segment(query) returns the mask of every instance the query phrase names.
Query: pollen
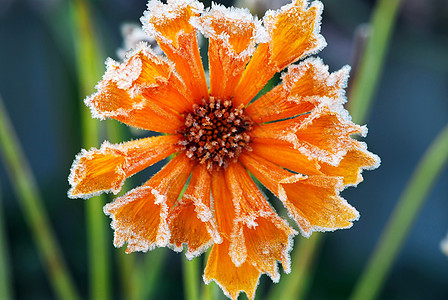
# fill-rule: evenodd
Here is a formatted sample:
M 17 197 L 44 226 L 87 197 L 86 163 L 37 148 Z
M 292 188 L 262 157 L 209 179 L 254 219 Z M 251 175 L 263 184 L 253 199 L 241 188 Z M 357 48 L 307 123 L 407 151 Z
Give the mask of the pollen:
M 184 127 L 177 132 L 184 137 L 177 144 L 181 151 L 185 151 L 187 156 L 192 160 L 198 161 L 201 164 L 206 164 L 209 171 L 222 168 L 226 168 L 230 162 L 236 162 L 239 155 L 245 151 L 251 151 L 250 143 L 251 141 L 248 133 L 252 128 L 253 124 L 249 117 L 244 114 L 244 106 L 242 105 L 235 107 L 230 99 L 221 100 L 211 96 L 207 99 L 203 99 L 201 105 L 193 105 L 193 111 L 184 113 L 185 123 Z

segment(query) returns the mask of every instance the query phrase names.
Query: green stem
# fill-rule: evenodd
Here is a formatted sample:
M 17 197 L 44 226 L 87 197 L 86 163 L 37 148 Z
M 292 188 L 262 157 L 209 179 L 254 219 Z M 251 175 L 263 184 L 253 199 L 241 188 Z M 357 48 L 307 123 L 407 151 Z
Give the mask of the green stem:
M 2 157 L 12 184 L 23 211 L 36 243 L 45 268 L 50 278 L 50 282 L 58 299 L 79 299 L 79 297 L 72 280 L 68 272 L 58 244 L 52 231 L 44 208 L 42 204 L 42 199 L 33 175 L 19 143 L 3 105 L 3 101 L 0 96 L 0 146 Z
M 293 252 L 291 269 L 293 274 L 289 275 L 285 275 L 284 274 L 277 287 L 273 288 L 267 298 L 269 300 L 276 300 L 280 299 L 291 300 L 295 300 L 304 298 L 307 289 L 311 283 L 310 270 L 313 266 L 315 257 L 317 253 L 317 249 L 322 242 L 322 234 L 315 233 L 308 239 L 301 238 L 298 246 Z
M 371 24 L 371 35 L 367 43 L 364 55 L 362 57 L 359 68 L 354 80 L 349 98 L 349 105 L 351 114 L 354 122 L 359 124 L 364 122 L 367 118 L 375 90 L 377 86 L 384 63 L 385 54 L 388 46 L 401 0 L 380 0 L 377 5 L 374 12 Z
M 12 293 L 11 286 L 12 288 L 11 281 L 12 277 L 10 273 L 8 245 L 7 240 L 5 227 L 6 221 L 4 218 L 1 193 L 0 189 L 0 299 L 9 300 L 13 298 Z
M 199 299 L 199 284 L 200 270 L 199 272 L 200 266 L 200 258 L 196 257 L 191 261 L 186 260 L 188 259 L 183 259 L 183 271 L 184 291 L 186 300 L 195 300 Z
M 110 299 L 109 259 L 110 255 L 109 250 L 110 238 L 108 234 L 108 227 L 106 217 L 104 216 L 102 208 L 105 202 L 105 196 L 99 196 L 93 198 L 86 202 L 87 228 L 89 255 L 91 294 L 91 299 Z M 96 42 L 95 32 L 94 27 L 91 23 L 91 18 L 89 8 L 84 0 L 77 0 L 73 2 L 73 10 L 75 30 L 75 43 L 76 47 L 78 75 L 81 95 L 85 96 L 93 92 L 93 89 L 96 83 L 101 77 L 103 59 L 100 54 L 99 48 Z M 93 120 L 87 108 L 83 105 L 81 111 L 83 141 L 84 147 L 89 148 L 98 144 L 99 138 L 99 133 L 97 121 Z
M 448 161 L 448 123 L 443 130 L 433 142 L 424 154 L 406 187 L 381 237 L 376 249 L 373 254 L 355 289 L 351 299 L 360 299 L 365 300 L 374 299 L 380 291 L 385 279 L 413 224 L 423 203 L 444 167 Z
M 141 273 L 139 278 L 142 289 L 142 294 L 139 299 L 151 299 L 157 287 L 157 283 L 160 278 L 160 274 L 164 265 L 165 260 L 168 250 L 164 248 L 157 248 L 144 256 L 143 270 Z

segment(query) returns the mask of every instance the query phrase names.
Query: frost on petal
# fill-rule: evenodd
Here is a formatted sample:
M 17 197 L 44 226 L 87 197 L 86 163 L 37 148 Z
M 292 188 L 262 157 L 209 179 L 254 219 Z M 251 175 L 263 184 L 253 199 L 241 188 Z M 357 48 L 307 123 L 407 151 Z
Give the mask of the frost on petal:
M 338 111 L 333 109 L 327 105 L 322 105 L 312 111 L 310 115 L 302 122 L 295 133 L 297 140 L 296 148 L 301 152 L 309 157 L 314 158 L 337 167 L 342 159 L 349 150 L 358 149 L 362 150 L 366 147 L 365 143 L 354 140 L 351 136 L 357 134 L 363 136 L 366 134 L 366 128 L 353 123 L 349 118 L 348 113 L 345 115 L 346 111 Z
M 254 266 L 247 262 L 246 262 L 239 266 L 236 266 L 229 255 L 229 241 L 225 239 L 221 244 L 214 244 L 208 258 L 204 274 L 204 280 L 206 284 L 213 280 L 220 286 L 227 297 L 236 300 L 240 292 L 245 292 L 249 299 L 254 299 L 256 289 L 260 275 L 260 273 Z
M 249 103 L 252 98 L 258 93 L 274 74 L 280 71 L 290 64 L 306 56 L 317 52 L 323 48 L 326 44 L 324 38 L 319 34 L 320 28 L 320 17 L 323 7 L 319 1 L 314 1 L 309 8 L 306 0 L 294 0 L 293 3 L 284 6 L 278 10 L 274 11 L 268 11 L 263 19 L 269 37 L 269 41 L 258 46 L 241 79 L 237 86 L 235 93 L 235 101 L 237 105 Z
M 291 145 L 302 154 L 306 156 L 311 160 L 317 160 L 337 167 L 347 152 L 354 149 L 365 150 L 365 143 L 356 140 L 351 137 L 355 135 L 365 136 L 368 129 L 364 126 L 360 126 L 352 122 L 348 113 L 341 104 L 333 101 L 330 98 L 322 97 L 322 103 L 309 113 L 301 115 L 291 119 L 255 126 L 253 130 L 250 134 L 254 138 L 266 141 L 275 140 L 279 143 L 285 142 Z
M 379 166 L 380 162 L 380 158 L 376 155 L 368 151 L 366 145 L 363 143 L 360 148 L 351 150 L 349 150 L 339 163 L 338 166 L 334 166 L 325 162 L 321 162 L 321 169 L 322 173 L 328 175 L 333 176 L 342 177 L 344 186 L 355 186 L 364 180 L 361 174 L 364 169 L 369 170 L 375 169 Z
M 190 259 L 203 253 L 213 242 L 218 243 L 222 242 L 211 208 L 210 198 L 211 194 L 211 182 L 210 175 L 205 165 L 196 165 L 193 169 L 191 178 L 187 189 L 181 199 L 170 213 L 169 224 L 171 235 L 170 243 L 174 246 L 174 249 L 180 251 L 183 249 L 182 245 L 186 243 L 187 247 L 186 257 Z
M 129 56 L 126 61 L 120 64 L 111 59 L 107 60 L 107 69 L 102 81 L 97 84 L 97 92 L 86 99 L 85 103 L 91 110 L 94 117 L 102 119 L 107 117 L 115 119 L 134 127 L 161 132 L 174 133 L 178 127 L 183 125 L 183 120 L 179 113 L 192 105 L 184 85 L 175 73 L 172 64 L 165 59 L 154 55 L 146 45 L 140 44 Z
M 310 175 L 324 174 L 320 171 L 320 166 L 318 160 L 314 158 L 311 158 L 303 154 L 296 149 L 289 143 L 271 139 L 266 139 L 254 138 L 251 144 L 252 153 L 264 158 L 284 168 L 301 174 Z
M 261 193 L 246 171 L 239 163 L 229 165 L 226 171 L 226 180 L 232 194 L 233 201 L 238 201 L 240 208 L 237 214 L 237 219 L 231 236 L 230 253 L 232 260 L 237 266 L 247 261 L 257 267 L 260 271 L 269 275 L 274 282 L 278 282 L 280 276 L 278 272 L 277 261 L 281 262 L 286 272 L 290 271 L 290 263 L 289 252 L 292 248 L 292 236 L 297 233 L 282 219 L 273 210 Z M 246 259 L 239 259 L 239 252 L 246 252 Z
M 348 204 L 346 200 L 339 196 L 339 192 L 343 188 L 341 179 L 337 177 L 314 175 L 315 176 L 304 177 L 294 176 L 288 179 L 284 179 L 280 184 L 280 198 L 285 204 L 288 210 L 299 226 L 303 235 L 309 237 L 313 231 L 332 231 L 339 229 L 350 228 L 353 224 L 352 222 L 359 219 L 359 214 L 355 208 Z
M 232 97 L 235 87 L 239 80 L 249 59 L 255 48 L 255 44 L 263 29 L 260 22 L 252 16 L 247 9 L 232 8 L 226 8 L 220 5 L 212 3 L 212 8 L 208 11 L 200 16 L 192 19 L 193 23 L 205 36 L 209 38 L 209 48 L 208 53 L 209 59 L 210 81 L 210 95 L 224 99 Z
M 148 2 L 148 8 L 141 20 L 144 30 L 151 36 L 155 37 L 161 48 L 170 60 L 175 63 L 176 70 L 182 78 L 191 94 L 192 98 L 197 101 L 207 97 L 208 93 L 205 75 L 199 51 L 195 28 L 190 23 L 191 18 L 199 15 L 203 10 L 203 5 L 199 2 L 195 0 L 181 1 L 183 0 L 172 0 L 165 4 L 157 0 L 152 0 Z
M 161 136 L 157 137 L 152 137 L 119 144 L 113 145 L 106 141 L 101 145 L 100 149 L 93 148 L 88 151 L 84 150 L 78 155 L 73 163 L 69 177 L 69 182 L 72 186 L 68 193 L 69 198 L 75 198 L 80 197 L 87 198 L 105 191 L 107 192 L 111 191 L 115 194 L 118 193 L 125 179 L 159 161 L 165 158 L 175 152 L 175 145 L 179 138 L 178 136 Z
M 323 6 L 321 2 L 315 1 L 308 7 L 308 0 L 294 0 L 293 3 L 284 6 L 278 10 L 274 11 L 268 11 L 265 16 L 263 21 L 271 38 L 270 44 L 272 53 L 272 58 L 278 66 L 281 69 L 303 57 L 320 51 L 326 44 L 323 36 L 319 34 L 320 28 L 321 17 Z
M 256 122 L 260 123 L 274 121 L 289 118 L 309 112 L 320 104 L 325 98 L 330 98 L 334 101 L 342 104 L 345 100 L 345 94 L 344 89 L 347 83 L 350 67 L 346 66 L 336 72 L 330 74 L 326 65 L 318 58 L 309 58 L 299 64 L 289 66 L 288 71 L 282 75 L 282 83 L 249 105 L 245 112 Z
M 302 235 L 309 237 L 313 231 L 332 231 L 338 229 L 348 228 L 352 226 L 352 222 L 359 218 L 359 213 L 342 198 L 338 194 L 343 188 L 342 179 L 338 177 L 319 175 L 307 176 L 291 173 L 280 167 L 260 157 L 253 155 L 243 155 L 241 159 L 245 167 L 265 186 L 275 194 L 281 200 L 288 211 L 290 217 L 294 219 L 300 228 Z
M 134 189 L 125 195 L 116 199 L 114 202 L 105 205 L 104 212 L 112 218 L 111 227 L 115 230 L 114 237 L 114 245 L 121 248 L 127 241 L 127 253 L 135 251 L 146 251 L 154 249 L 156 246 L 161 247 L 168 245 L 170 237 L 170 231 L 168 225 L 168 217 L 169 211 L 173 206 L 190 174 L 191 168 L 191 164 L 188 158 L 183 155 L 179 155 L 171 161 L 160 171 L 142 186 Z
M 144 42 L 150 45 L 155 54 L 159 55 L 163 54 L 160 48 L 157 44 L 157 41 L 152 37 L 150 37 L 145 33 L 140 25 L 136 23 L 123 23 L 121 26 L 121 30 L 123 41 L 123 47 L 117 50 L 117 55 L 121 60 L 125 59 L 129 50 L 134 48 L 142 42 Z

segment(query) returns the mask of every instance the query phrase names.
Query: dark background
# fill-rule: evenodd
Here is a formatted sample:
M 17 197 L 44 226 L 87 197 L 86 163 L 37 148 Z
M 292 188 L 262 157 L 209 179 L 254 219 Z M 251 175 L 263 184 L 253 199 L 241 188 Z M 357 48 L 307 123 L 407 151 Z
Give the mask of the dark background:
M 350 229 L 325 234 L 308 299 L 344 299 L 348 297 L 376 243 L 385 224 L 418 161 L 429 144 L 448 121 L 448 0 L 404 0 L 368 122 L 369 133 L 366 139 L 370 150 L 381 157 L 383 163 L 379 169 L 362 173 L 366 180 L 356 188 L 348 188 L 342 195 L 361 212 L 361 219 Z M 61 0 L 0 0 L 0 93 L 42 191 L 44 203 L 68 264 L 83 295 L 88 293 L 87 251 L 83 200 L 70 200 L 65 196 L 69 187 L 67 178 L 74 156 L 81 150 L 80 119 L 80 106 L 84 96 L 78 93 L 73 34 L 68 2 Z M 448 258 L 440 251 L 440 242 L 448 233 L 448 172 L 445 168 L 426 201 L 394 266 L 380 297 L 382 299 L 448 299 Z M 17 299 L 53 299 L 53 295 L 43 269 L 28 227 L 2 164 L 0 168 L 0 186 L 6 225 L 14 288 Z M 360 0 L 323 0 L 324 6 L 322 33 L 329 44 L 319 55 L 334 72 L 346 64 L 353 64 L 354 38 L 357 28 L 368 21 L 376 1 Z M 98 32 L 96 36 L 104 46 L 104 55 L 117 59 L 116 49 L 122 46 L 120 26 L 123 22 L 138 22 L 146 7 L 146 0 L 99 0 L 90 2 Z M 182 255 L 170 251 L 164 271 L 161 275 L 156 299 L 178 299 L 182 296 L 181 263 Z M 269 283 L 264 275 L 257 295 L 260 300 Z M 114 294 L 118 300 L 121 294 L 116 290 Z M 110 230 L 110 243 L 112 248 L 112 230 Z M 220 2 L 230 6 L 231 1 Z

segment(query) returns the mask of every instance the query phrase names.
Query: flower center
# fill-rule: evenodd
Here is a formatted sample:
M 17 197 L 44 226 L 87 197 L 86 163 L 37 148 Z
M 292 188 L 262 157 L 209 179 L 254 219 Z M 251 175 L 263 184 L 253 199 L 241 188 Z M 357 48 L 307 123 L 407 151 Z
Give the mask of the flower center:
M 206 164 L 209 171 L 227 166 L 229 162 L 234 162 L 244 150 L 251 150 L 249 145 L 250 141 L 250 136 L 246 133 L 252 129 L 252 122 L 244 113 L 244 107 L 242 106 L 235 108 L 231 100 L 222 100 L 211 97 L 207 100 L 203 100 L 201 105 L 194 105 L 192 112 L 185 112 L 185 126 L 178 132 L 185 137 L 178 142 L 181 151 L 186 151 L 186 155 L 191 159 L 197 160 L 202 164 Z

